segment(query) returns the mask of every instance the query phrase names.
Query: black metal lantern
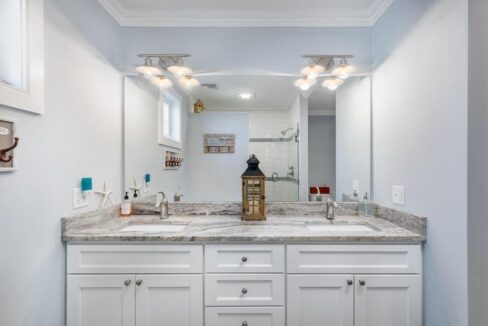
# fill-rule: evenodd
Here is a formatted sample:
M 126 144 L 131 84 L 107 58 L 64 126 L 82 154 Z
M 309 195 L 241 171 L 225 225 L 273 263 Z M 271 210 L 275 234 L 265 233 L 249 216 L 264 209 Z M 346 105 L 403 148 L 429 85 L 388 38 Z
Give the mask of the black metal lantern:
M 241 177 L 242 179 L 242 207 L 243 211 L 242 220 L 266 220 L 265 211 L 265 175 L 259 168 L 259 161 L 253 153 L 247 162 L 248 167 Z

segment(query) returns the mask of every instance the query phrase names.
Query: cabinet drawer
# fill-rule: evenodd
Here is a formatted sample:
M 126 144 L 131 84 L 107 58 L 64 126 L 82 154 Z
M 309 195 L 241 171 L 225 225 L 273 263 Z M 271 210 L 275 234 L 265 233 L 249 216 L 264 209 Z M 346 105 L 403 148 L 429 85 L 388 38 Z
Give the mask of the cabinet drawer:
M 205 248 L 205 266 L 206 272 L 213 273 L 284 273 L 284 245 L 207 245 Z
M 213 326 L 241 326 L 245 325 L 252 326 L 285 326 L 284 308 L 272 307 L 212 307 L 210 308 L 206 308 L 205 312 L 206 318 L 206 325 Z
M 287 269 L 288 273 L 304 274 L 305 273 L 367 273 L 410 274 L 420 274 L 422 269 L 421 249 L 420 245 L 291 245 L 287 247 Z
M 208 275 L 207 273 L 205 281 L 205 306 L 284 306 L 284 275 L 277 275 L 271 274 L 263 275 L 259 274 L 251 275 L 238 275 L 234 274 Z
M 107 273 L 111 274 L 124 273 L 156 273 L 160 274 L 169 273 L 203 273 L 203 250 L 202 246 L 196 245 L 69 245 L 67 251 L 67 269 L 69 274 L 102 274 Z

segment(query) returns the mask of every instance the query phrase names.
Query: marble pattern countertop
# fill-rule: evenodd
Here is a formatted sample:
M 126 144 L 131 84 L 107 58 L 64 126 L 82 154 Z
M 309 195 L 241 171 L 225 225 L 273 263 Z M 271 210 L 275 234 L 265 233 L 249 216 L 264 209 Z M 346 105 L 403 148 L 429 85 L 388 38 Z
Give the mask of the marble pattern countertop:
M 240 216 L 227 214 L 219 215 L 200 214 L 171 216 L 168 220 L 161 220 L 158 215 L 136 215 L 129 217 L 118 217 L 116 213 L 119 208 L 115 207 L 94 213 L 86 214 L 73 218 L 63 218 L 62 239 L 69 242 L 105 241 L 120 242 L 132 241 L 139 242 L 207 242 L 233 243 L 240 242 L 265 243 L 263 242 L 282 243 L 329 242 L 383 242 L 406 243 L 421 243 L 426 240 L 425 233 L 416 233 L 417 228 L 412 231 L 393 223 L 392 214 L 388 214 L 389 220 L 377 217 L 361 217 L 353 214 L 338 216 L 332 221 L 326 220 L 323 216 L 313 215 L 290 215 L 268 216 L 267 221 L 257 222 L 251 222 L 241 221 Z M 121 231 L 124 227 L 141 224 L 181 224 L 185 226 L 183 230 L 175 232 L 161 232 Z M 317 225 L 330 224 L 358 224 L 370 226 L 371 231 L 311 231 L 307 226 L 311 224 Z

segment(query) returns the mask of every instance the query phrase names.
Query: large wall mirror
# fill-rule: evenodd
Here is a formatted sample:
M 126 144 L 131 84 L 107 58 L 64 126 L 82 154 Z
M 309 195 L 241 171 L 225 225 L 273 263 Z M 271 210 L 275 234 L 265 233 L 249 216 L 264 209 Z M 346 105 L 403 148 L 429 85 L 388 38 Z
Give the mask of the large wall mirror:
M 320 86 L 316 87 L 303 94 L 294 84 L 296 76 L 235 75 L 199 76 L 202 85 L 189 92 L 173 87 L 182 97 L 182 114 L 175 128 L 182 131 L 182 146 L 168 147 L 157 140 L 160 134 L 159 122 L 161 106 L 164 102 L 164 93 L 142 76 L 125 76 L 125 176 L 127 188 L 140 188 L 141 197 L 164 190 L 171 199 L 176 191 L 183 192 L 185 201 L 241 201 L 240 176 L 246 168 L 246 161 L 252 153 L 261 161 L 260 166 L 266 177 L 266 197 L 268 201 L 288 202 L 293 201 L 326 200 L 328 196 L 337 201 L 359 200 L 367 193 L 371 196 L 371 81 L 369 76 L 351 76 L 336 92 Z M 205 135 L 217 135 L 217 141 L 228 135 L 232 135 L 233 148 L 217 149 L 215 154 L 205 150 Z M 184 160 L 180 167 L 168 169 L 164 165 L 164 155 L 168 151 Z M 192 113 L 192 106 L 199 99 L 206 105 L 204 113 Z M 250 92 L 254 99 L 244 100 L 239 97 L 239 93 L 244 91 Z M 145 174 L 151 174 L 150 183 L 145 183 Z
M 22 110 L 38 113 L 44 112 L 43 82 L 44 74 L 43 69 L 44 65 L 43 42 L 43 0 L 1 0 L 0 6 L 0 104 Z

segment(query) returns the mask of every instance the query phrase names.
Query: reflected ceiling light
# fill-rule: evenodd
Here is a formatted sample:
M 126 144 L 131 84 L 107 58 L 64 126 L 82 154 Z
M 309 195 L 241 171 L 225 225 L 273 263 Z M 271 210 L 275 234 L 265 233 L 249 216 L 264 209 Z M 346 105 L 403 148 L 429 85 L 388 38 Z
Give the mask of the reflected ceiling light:
M 311 64 L 301 70 L 301 74 L 307 76 L 311 79 L 314 79 L 319 75 L 325 71 L 325 67 L 321 65 L 315 64 Z
M 322 83 L 322 86 L 327 88 L 331 91 L 334 91 L 338 89 L 338 87 L 344 84 L 344 80 L 334 76 L 327 79 Z
M 316 79 L 312 79 L 308 76 L 304 76 L 296 81 L 295 82 L 295 86 L 299 87 L 302 91 L 306 91 L 316 84 L 317 80 Z
M 136 71 L 141 74 L 148 79 L 149 79 L 155 75 L 158 75 L 162 73 L 161 70 L 153 66 L 151 58 L 147 57 L 146 59 L 145 57 L 145 64 L 136 68 Z
M 166 89 L 167 89 L 173 85 L 173 82 L 167 78 L 163 76 L 154 76 L 151 78 L 151 82 L 159 88 L 163 90 Z
M 181 85 L 185 88 L 189 90 L 195 87 L 200 85 L 200 82 L 191 76 L 191 75 L 187 75 L 182 77 L 178 80 Z
M 192 74 L 192 70 L 182 65 L 174 65 L 167 67 L 167 70 L 172 73 L 179 78 L 187 75 L 191 75 Z
M 242 100 L 253 100 L 255 96 L 253 93 L 249 92 L 242 92 L 238 94 L 238 97 Z
M 343 59 L 340 66 L 333 70 L 333 74 L 344 80 L 350 77 L 357 69 L 353 66 L 349 64 L 348 63 L 346 59 Z

